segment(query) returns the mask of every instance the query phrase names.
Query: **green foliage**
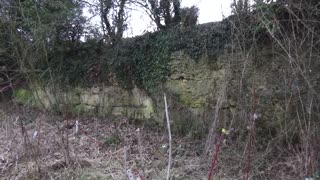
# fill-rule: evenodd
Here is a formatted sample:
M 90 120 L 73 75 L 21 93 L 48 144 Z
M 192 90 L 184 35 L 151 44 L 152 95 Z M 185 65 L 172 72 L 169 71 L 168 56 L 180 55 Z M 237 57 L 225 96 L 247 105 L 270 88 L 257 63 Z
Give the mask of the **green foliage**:
M 65 0 L 49 1 L 40 1 L 26 0 L 16 4 L 13 0 L 10 11 L 4 10 L 0 8 L 0 13 L 13 12 L 8 14 L 9 20 L 4 22 L 0 21 L 0 28 L 6 28 L 5 23 L 8 23 L 11 29 L 5 34 L 0 34 L 0 39 L 6 41 L 0 41 L 0 53 L 4 49 L 5 53 L 0 54 L 3 58 L 5 54 L 6 61 L 1 60 L 0 65 L 5 64 L 9 64 L 7 60 L 12 60 L 17 62 L 17 68 L 22 67 L 22 71 L 27 72 L 33 72 L 25 75 L 25 77 L 45 78 L 46 82 L 73 85 L 91 85 L 95 83 L 101 82 L 108 78 L 109 72 L 113 72 L 124 87 L 131 88 L 136 85 L 150 91 L 157 89 L 158 85 L 165 81 L 170 72 L 169 70 L 168 63 L 173 52 L 183 50 L 197 61 L 201 56 L 207 55 L 213 59 L 220 53 L 228 39 L 228 27 L 226 23 L 212 23 L 188 28 L 184 27 L 166 28 L 166 30 L 153 33 L 148 33 L 142 36 L 117 41 L 117 43 L 111 43 L 107 47 L 103 47 L 101 41 L 95 40 L 87 40 L 81 43 L 80 38 L 84 31 L 85 20 L 82 15 L 81 5 L 76 0 L 70 1 Z M 196 22 L 196 18 L 191 16 L 189 20 L 190 25 Z M 192 10 L 196 16 L 197 12 L 196 7 Z M 0 16 L 1 20 L 7 19 Z M 13 57 L 9 56 L 12 54 L 16 55 Z M 9 37 L 7 33 L 11 33 Z
M 58 55 L 54 59 L 59 59 L 60 55 L 56 49 L 61 48 L 61 49 L 68 48 L 64 46 L 63 42 L 70 41 L 74 44 L 79 41 L 83 32 L 85 19 L 82 15 L 82 11 L 79 2 L 67 0 L 45 1 L 39 1 L 29 0 L 19 1 L 7 0 L 6 6 L 0 8 L 0 66 L 5 67 L 0 70 L 0 78 L 5 80 L 4 84 L 8 84 L 9 80 L 14 82 L 22 79 L 30 81 L 28 82 L 38 81 L 38 78 L 51 73 L 49 61 L 52 54 Z
M 190 27 L 196 25 L 198 21 L 199 12 L 199 8 L 195 6 L 190 6 L 192 7 L 186 7 L 181 9 L 181 22 L 183 27 Z
M 49 66 L 54 74 L 55 79 L 58 83 L 74 85 L 90 85 L 104 81 L 110 71 L 115 74 L 118 81 L 124 88 L 132 88 L 136 85 L 141 88 L 143 88 L 150 92 L 158 88 L 160 84 L 166 80 L 170 72 L 168 65 L 170 61 L 172 52 L 183 51 L 194 59 L 199 60 L 202 56 L 207 55 L 211 60 L 215 60 L 223 50 L 225 45 L 228 41 L 228 25 L 225 21 L 221 23 L 211 23 L 197 26 L 190 28 L 175 28 L 164 31 L 160 31 L 122 40 L 114 45 L 104 46 L 99 42 L 92 40 L 85 42 L 74 43 L 69 41 L 64 41 L 49 53 Z M 92 77 L 92 70 L 96 76 Z M 42 69 L 47 69 L 45 65 Z
M 91 82 L 91 71 L 94 66 L 99 63 L 98 59 L 98 44 L 95 40 L 91 40 L 86 42 L 80 43 L 74 43 L 67 41 L 55 48 L 55 50 L 49 53 L 49 68 L 53 74 L 55 83 L 73 85 L 89 85 Z M 46 80 L 51 80 L 51 75 L 48 71 L 44 76 Z M 44 70 L 48 68 L 46 64 L 41 68 Z
M 24 89 L 16 89 L 18 90 L 14 91 L 14 97 L 15 97 L 17 102 L 23 104 L 28 104 L 33 97 L 33 96 L 32 92 Z
M 147 89 L 151 88 L 157 85 L 158 83 L 163 81 L 165 76 L 169 74 L 168 68 L 166 65 L 170 58 L 170 54 L 169 49 L 170 47 L 168 34 L 164 34 L 163 32 L 152 34 L 147 34 L 143 36 L 131 39 L 128 39 L 117 45 L 113 50 L 111 66 L 114 70 L 119 80 L 129 88 L 131 88 L 134 84 L 145 87 Z
M 159 86 L 158 85 L 165 81 L 170 72 L 168 66 L 172 52 L 183 51 L 194 59 L 199 60 L 203 55 L 207 55 L 210 59 L 214 60 L 223 50 L 225 45 L 228 41 L 228 26 L 227 22 L 217 23 L 218 24 L 212 23 L 185 29 L 175 28 L 164 31 L 154 32 L 156 33 L 150 33 L 134 38 L 124 40 L 112 49 L 112 59 L 111 66 L 119 79 L 127 88 L 131 88 L 135 84 L 146 89 L 147 91 L 151 91 Z

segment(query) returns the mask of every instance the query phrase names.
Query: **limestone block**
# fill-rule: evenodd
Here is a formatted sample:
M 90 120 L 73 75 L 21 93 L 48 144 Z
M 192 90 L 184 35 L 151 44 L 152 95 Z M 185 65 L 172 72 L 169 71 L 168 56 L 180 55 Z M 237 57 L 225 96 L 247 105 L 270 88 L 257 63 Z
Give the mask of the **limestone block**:
M 223 80 L 225 76 L 226 71 L 223 69 L 212 70 L 208 64 L 206 59 L 197 62 L 186 56 L 181 58 L 181 52 L 177 58 L 173 59 L 170 63 L 171 75 L 165 84 L 165 87 L 174 94 L 177 94 L 179 100 L 182 105 L 194 108 L 204 107 L 210 100 L 207 99 L 213 94 L 219 94 L 215 92 L 221 88 Z M 179 60 L 179 56 L 182 60 Z
M 39 88 L 34 91 L 34 93 L 33 106 L 38 107 L 44 106 L 44 108 L 49 109 L 53 107 L 56 103 L 57 101 L 55 96 L 48 90 L 43 90 Z
M 102 95 L 102 104 L 105 106 L 130 106 L 131 104 L 131 98 L 128 91 L 118 87 L 114 86 L 111 86 L 104 88 L 102 93 L 99 94 Z
M 80 95 L 78 93 L 74 92 L 66 92 L 68 93 L 64 93 L 62 94 L 63 98 L 63 102 L 67 104 L 75 105 L 79 105 L 81 103 L 80 99 Z
M 77 105 L 75 108 L 75 112 L 84 113 L 90 113 L 94 112 L 95 108 L 96 107 L 85 104 L 79 104 L 81 105 Z
M 86 94 L 81 94 L 80 99 L 81 97 L 81 103 L 86 104 L 90 106 L 98 106 L 100 103 L 100 98 L 98 94 L 84 93 Z
M 99 94 L 100 91 L 100 87 L 92 87 L 90 90 L 91 93 L 95 94 Z
M 152 103 L 152 99 L 150 98 L 148 98 L 144 100 L 143 103 L 144 109 L 143 107 L 142 112 L 144 119 L 149 119 L 153 116 L 154 112 L 153 104 Z

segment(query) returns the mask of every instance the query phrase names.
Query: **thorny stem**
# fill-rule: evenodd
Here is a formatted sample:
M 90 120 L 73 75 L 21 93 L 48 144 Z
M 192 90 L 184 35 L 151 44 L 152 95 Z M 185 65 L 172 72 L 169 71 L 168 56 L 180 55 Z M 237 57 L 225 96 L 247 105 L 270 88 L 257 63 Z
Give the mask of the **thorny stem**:
M 220 149 L 221 143 L 223 139 L 223 133 L 222 133 L 219 140 L 218 141 L 215 146 L 215 153 L 214 158 L 211 165 L 208 177 L 208 180 L 211 180 L 211 178 L 215 165 L 217 164 L 218 156 Z

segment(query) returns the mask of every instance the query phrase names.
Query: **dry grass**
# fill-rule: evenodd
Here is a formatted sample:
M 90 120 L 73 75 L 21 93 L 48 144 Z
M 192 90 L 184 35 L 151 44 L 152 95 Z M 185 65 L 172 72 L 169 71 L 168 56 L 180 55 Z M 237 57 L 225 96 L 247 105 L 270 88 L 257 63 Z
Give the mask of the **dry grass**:
M 127 158 L 129 168 L 135 173 L 139 172 L 146 179 L 165 179 L 167 174 L 168 150 L 166 130 L 145 128 L 141 126 L 132 124 L 125 118 L 102 119 L 81 117 L 71 117 L 67 120 L 59 116 L 41 112 L 22 107 L 8 109 L 9 105 L 1 105 L 4 110 L 0 111 L 1 118 L 0 127 L 0 176 L 4 179 L 111 179 L 124 179 L 123 155 L 124 147 L 128 148 Z M 172 176 L 176 179 L 206 179 L 213 154 L 204 155 L 204 142 L 172 136 Z M 255 151 L 253 157 L 251 177 L 258 177 L 268 179 L 297 179 L 300 161 L 299 156 L 293 155 L 287 158 L 276 158 L 271 152 L 263 151 L 259 152 Z M 242 179 L 243 169 L 246 163 L 245 155 L 242 151 L 244 144 L 240 142 L 233 142 L 231 138 L 221 147 L 218 164 L 214 171 L 215 179 Z M 66 161 L 65 143 L 68 138 L 68 146 L 69 157 Z M 20 121 L 21 119 L 26 133 L 22 137 Z M 74 124 L 77 119 L 79 123 L 79 131 L 77 134 Z M 262 164 L 270 157 L 274 157 L 267 166 Z M 33 135 L 35 131 L 39 131 L 37 135 Z M 262 171 L 261 167 L 266 167 Z M 139 127 L 140 132 L 136 131 Z M 64 139 L 62 143 L 62 135 Z
M 128 163 L 131 170 L 142 173 L 143 167 L 145 171 L 145 179 L 163 179 L 166 175 L 166 168 L 168 159 L 167 154 L 167 134 L 157 129 L 145 129 L 132 124 L 125 118 L 106 119 L 69 117 L 67 120 L 59 116 L 32 110 L 27 108 L 19 107 L 4 111 L 0 111 L 1 116 L 0 145 L 0 176 L 4 179 L 113 179 L 123 179 L 123 149 L 126 143 L 128 150 Z M 179 179 L 179 177 L 184 179 L 190 177 L 198 179 L 202 179 L 206 178 L 207 168 L 206 164 L 201 161 L 200 152 L 201 147 L 199 142 L 191 142 L 186 139 L 174 138 L 173 143 L 174 148 L 173 153 L 172 175 Z M 139 147 L 136 128 L 140 128 L 141 137 L 143 145 Z M 68 160 L 66 160 L 65 145 L 67 141 L 69 154 Z M 76 120 L 80 120 L 78 134 L 74 125 Z M 22 135 L 21 130 L 20 119 L 23 123 L 23 127 L 26 133 Z

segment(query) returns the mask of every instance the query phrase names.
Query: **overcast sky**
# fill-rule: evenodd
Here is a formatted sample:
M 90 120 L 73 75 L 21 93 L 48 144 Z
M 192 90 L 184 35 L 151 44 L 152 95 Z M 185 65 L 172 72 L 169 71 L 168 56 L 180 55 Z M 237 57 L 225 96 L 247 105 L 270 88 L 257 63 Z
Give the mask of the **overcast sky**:
M 231 10 L 230 7 L 232 0 L 182 0 L 182 7 L 189 7 L 193 5 L 197 6 L 199 9 L 199 22 L 200 24 L 210 22 L 218 21 L 222 20 L 223 16 L 227 16 L 229 15 Z M 129 28 L 127 32 L 126 31 L 125 36 L 130 37 L 130 36 L 141 35 L 146 30 L 150 31 L 154 30 L 155 26 L 151 23 L 150 19 L 145 13 L 137 11 L 133 11 L 131 15 L 129 24 Z M 96 16 L 93 20 L 94 25 L 95 24 L 100 25 L 100 18 Z M 89 14 L 85 10 L 84 15 Z

